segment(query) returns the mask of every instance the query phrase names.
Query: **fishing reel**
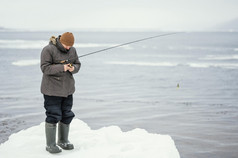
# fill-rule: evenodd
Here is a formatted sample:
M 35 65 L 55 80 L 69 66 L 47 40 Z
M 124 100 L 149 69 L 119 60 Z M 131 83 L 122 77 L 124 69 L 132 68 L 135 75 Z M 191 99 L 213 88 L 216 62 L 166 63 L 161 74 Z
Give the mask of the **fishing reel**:
M 71 69 L 73 66 L 72 62 L 71 64 L 69 60 L 63 60 L 59 62 L 62 64 L 68 64 L 68 65 Z

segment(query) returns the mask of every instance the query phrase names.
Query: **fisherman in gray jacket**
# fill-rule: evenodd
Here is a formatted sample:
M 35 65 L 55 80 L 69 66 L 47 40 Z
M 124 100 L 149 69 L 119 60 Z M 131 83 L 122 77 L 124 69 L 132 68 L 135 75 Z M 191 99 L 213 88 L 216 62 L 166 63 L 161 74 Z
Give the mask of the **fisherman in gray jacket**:
M 75 116 L 71 109 L 73 104 L 73 94 L 75 91 L 75 81 L 73 75 L 79 71 L 81 64 L 78 59 L 78 56 L 76 50 L 73 46 L 74 42 L 74 35 L 68 31 L 57 37 L 52 36 L 48 45 L 44 47 L 41 53 L 41 69 L 43 73 L 42 81 L 41 86 L 41 92 L 44 96 L 44 106 L 46 110 L 46 121 L 45 125 L 46 143 L 46 150 L 51 153 L 58 153 L 62 151 L 58 146 L 66 150 L 70 150 L 74 149 L 74 145 L 70 143 L 68 139 L 69 129 L 70 124 L 74 116 Z M 56 129 L 58 123 L 58 140 L 56 146 Z

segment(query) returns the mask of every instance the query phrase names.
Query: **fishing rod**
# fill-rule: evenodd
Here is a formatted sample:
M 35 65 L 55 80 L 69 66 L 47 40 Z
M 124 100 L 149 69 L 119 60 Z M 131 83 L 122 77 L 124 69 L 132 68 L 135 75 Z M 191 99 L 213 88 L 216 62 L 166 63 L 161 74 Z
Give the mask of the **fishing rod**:
M 80 58 L 94 54 L 98 53 L 112 49 L 123 46 L 128 45 L 130 44 L 139 42 L 155 38 L 159 38 L 159 37 L 172 35 L 177 34 L 182 32 L 172 32 L 174 33 L 159 34 L 161 35 L 152 36 L 136 40 L 128 42 L 121 44 L 106 48 L 92 52 L 79 56 L 77 57 Z M 63 64 L 67 63 L 70 63 L 70 59 L 66 60 L 63 60 L 59 62 Z
M 134 41 L 129 42 L 117 45 L 103 49 L 99 50 L 89 53 L 79 56 L 77 57 L 79 58 L 87 56 L 98 53 L 104 51 L 105 51 L 119 47 L 127 45 L 134 43 L 135 43 L 151 39 L 156 38 L 163 36 L 173 35 L 178 33 L 180 32 L 176 32 L 174 33 L 170 33 L 162 34 L 158 35 L 145 38 L 136 40 Z

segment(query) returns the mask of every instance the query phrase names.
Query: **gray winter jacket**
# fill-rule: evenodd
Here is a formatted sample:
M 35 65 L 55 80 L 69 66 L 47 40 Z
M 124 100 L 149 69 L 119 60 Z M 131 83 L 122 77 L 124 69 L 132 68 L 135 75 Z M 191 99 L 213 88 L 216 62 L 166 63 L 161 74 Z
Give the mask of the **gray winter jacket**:
M 66 97 L 69 95 L 73 94 L 75 91 L 75 83 L 73 75 L 74 74 L 78 72 L 81 66 L 81 63 L 79 62 L 77 53 L 75 48 L 73 47 L 72 47 L 68 50 L 65 49 L 59 41 L 60 37 L 56 38 L 52 36 L 48 45 L 44 47 L 41 53 L 41 64 L 40 64 L 43 74 L 41 86 L 41 93 L 46 94 L 44 95 L 55 96 Z M 73 64 L 74 68 L 73 72 L 66 71 L 65 73 L 63 64 L 60 62 L 64 60 L 69 60 L 69 62 Z

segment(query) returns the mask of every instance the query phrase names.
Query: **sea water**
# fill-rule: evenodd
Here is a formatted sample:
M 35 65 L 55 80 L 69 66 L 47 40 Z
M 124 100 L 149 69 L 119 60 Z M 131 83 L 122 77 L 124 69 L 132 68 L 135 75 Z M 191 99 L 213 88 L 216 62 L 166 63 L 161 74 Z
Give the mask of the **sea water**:
M 238 32 L 197 32 L 195 33 L 181 33 L 141 42 L 129 45 L 81 58 L 82 67 L 78 74 L 74 75 L 76 82 L 76 91 L 74 95 L 74 105 L 73 110 L 77 117 L 85 122 L 94 129 L 98 129 L 102 127 L 115 125 L 120 127 L 124 132 L 137 128 L 142 128 L 152 133 L 167 134 L 172 137 L 182 158 L 198 158 L 202 157 L 217 158 L 232 158 L 238 156 L 238 104 Z M 48 44 L 48 39 L 53 35 L 57 36 L 63 32 L 31 32 L 1 31 L 0 36 L 0 88 L 0 143 L 5 142 L 11 134 L 21 130 L 43 122 L 45 118 L 43 103 L 43 97 L 40 91 L 42 73 L 40 69 L 40 54 L 43 47 Z M 161 32 L 74 32 L 75 38 L 75 45 L 78 55 L 81 55 L 116 45 L 147 37 L 165 33 Z

